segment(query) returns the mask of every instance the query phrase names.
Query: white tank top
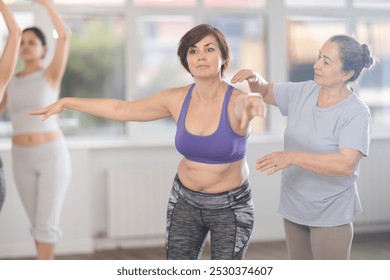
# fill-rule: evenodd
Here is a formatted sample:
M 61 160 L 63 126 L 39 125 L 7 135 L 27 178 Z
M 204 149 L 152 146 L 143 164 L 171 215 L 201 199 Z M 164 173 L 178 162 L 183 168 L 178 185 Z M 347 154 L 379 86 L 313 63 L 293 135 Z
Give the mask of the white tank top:
M 48 120 L 44 121 L 41 120 L 41 116 L 33 116 L 28 114 L 29 112 L 49 105 L 58 100 L 59 95 L 59 91 L 53 88 L 48 82 L 45 76 L 45 70 L 39 70 L 28 75 L 19 77 L 18 76 L 14 76 L 7 89 L 8 97 L 8 108 L 13 130 L 13 134 L 36 133 L 51 132 L 59 129 L 57 115 L 51 116 Z

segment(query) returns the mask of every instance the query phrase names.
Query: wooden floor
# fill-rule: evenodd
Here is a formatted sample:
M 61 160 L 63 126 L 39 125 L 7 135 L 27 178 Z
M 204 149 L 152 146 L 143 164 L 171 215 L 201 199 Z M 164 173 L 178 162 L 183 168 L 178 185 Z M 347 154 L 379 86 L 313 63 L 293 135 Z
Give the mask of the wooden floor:
M 390 232 L 380 232 L 382 233 L 363 234 L 355 235 L 351 251 L 351 260 L 390 260 Z M 58 256 L 57 259 L 68 260 L 156 260 L 165 259 L 165 250 L 162 246 L 157 248 L 129 249 L 123 249 L 103 251 L 92 254 Z M 286 245 L 284 241 L 278 242 L 254 242 L 250 244 L 246 256 L 246 260 L 284 260 L 288 259 Z M 210 259 L 209 248 L 206 246 L 202 259 Z

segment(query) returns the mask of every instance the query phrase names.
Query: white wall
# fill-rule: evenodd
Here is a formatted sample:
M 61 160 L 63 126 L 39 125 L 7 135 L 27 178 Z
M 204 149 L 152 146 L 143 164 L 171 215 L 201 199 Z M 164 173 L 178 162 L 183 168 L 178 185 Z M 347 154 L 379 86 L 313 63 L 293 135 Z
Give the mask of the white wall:
M 180 158 L 173 145 L 157 146 L 132 146 L 123 142 L 107 147 L 103 145 L 80 144 L 69 140 L 68 144 L 70 149 L 73 165 L 73 179 L 66 199 L 61 223 L 64 233 L 64 237 L 57 249 L 58 254 L 91 252 L 96 249 L 109 248 L 114 248 L 118 246 L 140 246 L 163 245 L 164 241 L 165 228 L 161 228 L 161 234 L 152 240 L 145 239 L 141 241 L 124 239 L 114 240 L 107 237 L 107 183 L 105 171 L 110 167 L 121 166 L 136 166 L 140 164 L 161 162 L 162 164 L 176 166 Z M 283 239 L 284 235 L 280 216 L 277 214 L 280 174 L 268 176 L 254 170 L 255 162 L 258 157 L 266 153 L 282 149 L 282 142 L 278 139 L 264 139 L 257 141 L 252 140 L 248 149 L 248 162 L 251 169 L 250 179 L 252 186 L 256 214 L 253 241 Z M 12 168 L 10 152 L 8 143 L 2 143 L 0 154 L 4 162 L 6 172 L 7 190 L 7 197 L 0 218 L 0 258 L 10 258 L 24 256 L 34 256 L 33 241 L 28 231 L 29 225 L 14 185 L 11 169 Z M 390 229 L 390 197 L 388 187 L 390 180 L 390 173 L 374 175 L 383 178 L 381 185 L 359 185 L 363 206 L 377 204 L 376 210 L 372 211 L 368 209 L 368 215 L 362 215 L 356 219 L 355 226 L 356 232 L 367 230 L 373 231 L 377 230 Z M 371 181 L 363 178 L 378 171 L 370 169 L 377 161 L 390 158 L 390 140 L 372 140 L 370 157 L 363 160 L 361 167 L 361 176 L 364 182 Z M 381 209 L 380 219 L 370 219 L 369 215 L 378 216 L 377 209 Z M 168 174 L 170 181 L 175 174 Z M 171 186 L 160 186 L 169 189 Z M 138 215 L 143 215 L 141 209 Z M 148 186 L 158 188 L 159 186 Z

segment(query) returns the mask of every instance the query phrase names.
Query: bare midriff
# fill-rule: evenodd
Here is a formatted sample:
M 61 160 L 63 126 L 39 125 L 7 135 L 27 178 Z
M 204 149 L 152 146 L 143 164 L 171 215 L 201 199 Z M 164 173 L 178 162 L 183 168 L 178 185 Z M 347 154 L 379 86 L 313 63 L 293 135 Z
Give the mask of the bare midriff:
M 243 185 L 249 174 L 249 170 L 245 159 L 240 160 L 232 163 L 222 164 L 208 164 L 191 161 L 185 158 L 184 158 L 179 162 L 178 173 L 180 180 L 187 188 L 197 192 L 212 193 L 219 193 L 228 191 Z
M 12 139 L 12 143 L 16 145 L 23 146 L 33 146 L 43 144 L 50 142 L 59 138 L 63 135 L 61 131 L 52 131 L 54 132 L 37 133 L 17 134 L 13 135 Z

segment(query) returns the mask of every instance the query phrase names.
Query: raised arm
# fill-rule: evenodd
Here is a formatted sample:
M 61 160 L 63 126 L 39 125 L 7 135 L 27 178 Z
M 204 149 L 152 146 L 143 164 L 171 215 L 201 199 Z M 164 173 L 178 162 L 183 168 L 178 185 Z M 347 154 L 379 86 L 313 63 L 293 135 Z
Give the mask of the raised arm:
M 21 36 L 22 33 L 13 15 L 10 10 L 5 4 L 3 0 L 0 0 L 0 11 L 2 14 L 8 30 L 9 34 L 0 59 L 0 100 L 2 100 L 7 86 L 14 73 L 19 51 Z
M 53 5 L 50 0 L 35 0 L 33 1 L 40 4 L 45 7 L 50 17 L 56 31 L 58 35 L 57 41 L 57 45 L 54 54 L 54 56 L 48 67 L 46 72 L 46 76 L 50 83 L 56 88 L 60 88 L 61 83 L 66 67 L 68 59 L 70 37 L 67 29 L 64 23 L 55 9 Z
M 231 80 L 232 83 L 240 83 L 245 81 L 246 80 L 252 93 L 260 93 L 263 97 L 264 102 L 272 105 L 277 106 L 275 100 L 273 88 L 273 84 L 272 83 L 268 83 L 260 74 L 251 70 L 245 69 L 241 70 L 235 74 Z

